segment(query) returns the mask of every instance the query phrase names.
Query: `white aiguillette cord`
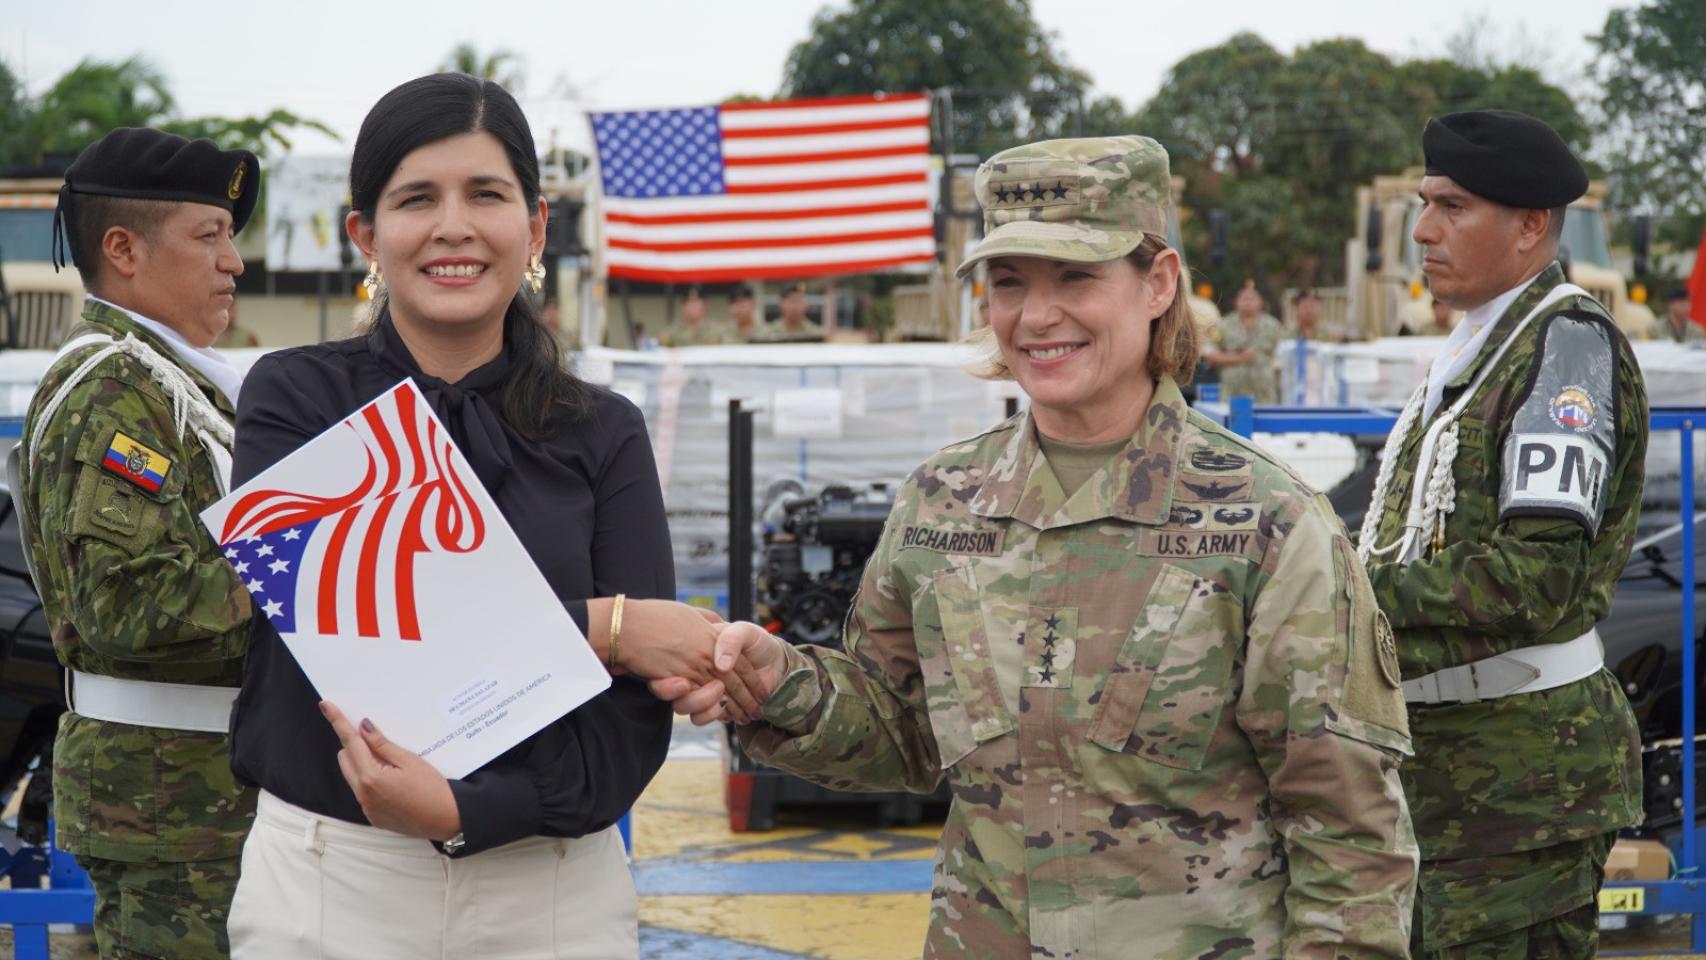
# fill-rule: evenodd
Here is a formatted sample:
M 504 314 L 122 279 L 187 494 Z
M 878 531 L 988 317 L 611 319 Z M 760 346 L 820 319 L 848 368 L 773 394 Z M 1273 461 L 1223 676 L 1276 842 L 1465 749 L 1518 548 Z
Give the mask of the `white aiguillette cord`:
M 1382 451 L 1382 461 L 1370 504 L 1360 530 L 1358 552 L 1365 565 L 1373 558 L 1396 553 L 1398 562 L 1407 564 L 1420 557 L 1429 539 L 1443 533 L 1446 518 L 1455 510 L 1456 491 L 1452 471 L 1458 447 L 1458 419 L 1523 331 L 1551 305 L 1569 296 L 1591 296 L 1585 289 L 1567 282 L 1554 287 L 1510 332 L 1455 403 L 1429 426 L 1421 445 L 1403 532 L 1395 541 L 1379 547 L 1375 542 L 1383 516 L 1385 499 L 1400 450 L 1421 414 L 1427 389 L 1425 381 L 1412 393 Z
M 187 428 L 195 433 L 215 464 L 221 496 L 229 492 L 234 428 L 207 399 L 190 376 L 174 363 L 131 334 L 117 341 L 103 334 L 89 334 L 68 342 L 58 352 L 55 361 L 83 347 L 101 343 L 108 344 L 80 364 L 43 407 L 30 438 L 29 449 L 33 453 L 39 446 L 43 433 L 60 406 L 90 371 L 115 353 L 123 353 L 139 361 L 172 401 L 174 420 L 180 439 Z

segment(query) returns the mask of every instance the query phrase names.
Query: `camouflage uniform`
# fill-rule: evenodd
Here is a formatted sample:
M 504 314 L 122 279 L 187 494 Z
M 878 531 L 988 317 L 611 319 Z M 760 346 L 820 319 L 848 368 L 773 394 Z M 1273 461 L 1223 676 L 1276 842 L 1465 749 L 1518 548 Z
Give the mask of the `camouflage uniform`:
M 798 331 L 789 331 L 780 320 L 762 323 L 756 326 L 748 342 L 755 343 L 809 343 L 822 342 L 826 336 L 821 324 L 808 319 L 803 322 L 802 328 Z
M 1221 367 L 1220 372 L 1221 394 L 1225 397 L 1248 394 L 1256 403 L 1279 403 L 1279 382 L 1275 358 L 1279 343 L 1288 337 L 1284 325 L 1272 315 L 1264 312 L 1258 316 L 1253 327 L 1247 327 L 1235 312 L 1220 318 L 1210 335 L 1215 350 L 1226 353 L 1236 353 L 1249 349 L 1254 356 L 1249 364 Z
M 1643 483 L 1648 414 L 1644 385 L 1632 351 L 1601 306 L 1586 296 L 1562 299 L 1525 328 L 1471 401 L 1458 423 L 1458 448 L 1451 472 L 1456 486 L 1455 510 L 1446 515 L 1444 536 L 1413 563 L 1374 562 L 1369 571 L 1374 592 L 1396 632 L 1402 671 L 1407 680 L 1523 647 L 1571 641 L 1605 618 L 1634 537 Z M 1612 833 L 1641 819 L 1641 772 L 1637 723 L 1614 676 L 1603 669 L 1589 678 L 1547 690 L 1470 703 L 1409 706 L 1416 756 L 1401 771 L 1423 857 L 1414 946 L 1417 956 L 1540 957 L 1539 943 L 1575 950 L 1557 956 L 1591 956 L 1596 927 L 1594 903 Z M 1615 400 L 1595 415 L 1615 418 L 1615 454 L 1606 473 L 1597 533 L 1572 516 L 1501 515 L 1501 479 L 1514 417 L 1530 393 L 1549 326 L 1564 315 L 1584 318 L 1583 328 L 1605 330 L 1607 380 L 1615 384 Z M 1441 412 L 1455 402 L 1499 345 L 1564 276 L 1555 263 L 1536 278 L 1499 319 L 1475 362 L 1446 386 Z M 1419 419 L 1401 441 L 1375 542 L 1386 545 L 1401 535 L 1426 422 Z
M 755 757 L 837 789 L 931 791 L 945 774 L 954 795 L 938 854 L 926 957 L 971 960 L 1041 957 L 1404 957 L 1416 855 L 1396 770 L 1409 748 L 1392 644 L 1343 529 L 1325 500 L 1260 451 L 1187 408 L 1174 381 L 1162 379 L 1136 436 L 1069 498 L 1041 453 L 1029 413 L 935 455 L 904 484 L 848 619 L 845 654 L 815 647 L 789 648 L 789 672 L 766 707 L 765 722 L 741 729 L 741 742 Z
M 724 328 L 705 320 L 695 327 L 683 321 L 677 321 L 665 329 L 659 338 L 661 345 L 672 347 L 682 347 L 712 345 L 719 345 L 729 341 Z
M 31 553 L 58 657 L 70 669 L 128 680 L 238 687 L 251 607 L 246 590 L 197 518 L 220 494 L 214 464 L 193 434 L 179 435 L 168 396 L 135 359 L 120 353 L 101 362 L 72 390 L 27 456 L 26 500 L 36 534 Z M 234 782 L 225 735 L 107 723 L 66 712 L 53 750 L 57 840 L 90 871 L 97 889 L 97 938 L 103 958 L 218 957 L 227 954 L 225 916 L 236 882 L 238 856 L 254 812 L 255 794 Z M 163 455 L 171 463 L 158 490 L 153 492 L 101 465 L 121 434 Z M 123 313 L 92 300 L 68 339 L 94 334 L 136 337 L 166 358 L 175 357 L 167 345 Z M 59 359 L 44 376 L 26 419 L 24 437 L 32 437 L 41 406 L 97 347 L 90 345 Z M 228 419 L 234 412 L 229 399 L 191 367 L 179 365 Z

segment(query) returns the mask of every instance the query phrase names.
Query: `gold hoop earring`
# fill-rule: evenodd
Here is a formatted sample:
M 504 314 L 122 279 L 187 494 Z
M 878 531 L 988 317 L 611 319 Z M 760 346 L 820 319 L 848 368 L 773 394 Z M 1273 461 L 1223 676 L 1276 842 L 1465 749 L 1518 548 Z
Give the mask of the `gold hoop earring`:
M 526 281 L 532 293 L 538 295 L 543 289 L 546 273 L 546 269 L 539 255 L 534 255 L 526 274 Z
M 378 263 L 376 259 L 370 263 L 370 268 L 362 283 L 362 287 L 366 290 L 369 300 L 376 299 L 383 288 L 384 283 Z

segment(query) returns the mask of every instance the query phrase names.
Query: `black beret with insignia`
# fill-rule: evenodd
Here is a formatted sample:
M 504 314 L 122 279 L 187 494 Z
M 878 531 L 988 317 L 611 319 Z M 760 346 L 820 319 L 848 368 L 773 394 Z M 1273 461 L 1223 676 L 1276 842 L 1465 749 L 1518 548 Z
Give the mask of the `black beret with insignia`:
M 149 128 L 117 128 L 84 149 L 66 171 L 57 218 L 68 216 L 67 204 L 74 204 L 76 195 L 99 195 L 135 199 L 203 203 L 231 211 L 234 230 L 241 230 L 251 217 L 259 194 L 260 165 L 256 156 L 247 150 L 223 150 L 209 139 L 190 139 Z
M 1581 163 L 1554 129 L 1535 117 L 1514 111 L 1489 110 L 1454 113 L 1428 120 L 1422 139 L 1427 175 L 1446 176 L 1474 194 L 1507 206 L 1529 209 L 1551 209 L 1567 205 L 1587 192 L 1588 177 Z

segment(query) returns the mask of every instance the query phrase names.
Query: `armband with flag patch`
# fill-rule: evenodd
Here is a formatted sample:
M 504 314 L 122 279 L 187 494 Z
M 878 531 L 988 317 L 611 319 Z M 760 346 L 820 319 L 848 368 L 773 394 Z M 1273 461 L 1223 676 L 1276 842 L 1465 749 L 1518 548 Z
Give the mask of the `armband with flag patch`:
M 1502 449 L 1499 518 L 1538 516 L 1574 519 L 1595 535 L 1604 511 L 1617 442 L 1616 343 L 1606 320 L 1588 313 L 1567 313 L 1550 318 L 1540 333 L 1541 342 L 1528 391 L 1515 413 Z

